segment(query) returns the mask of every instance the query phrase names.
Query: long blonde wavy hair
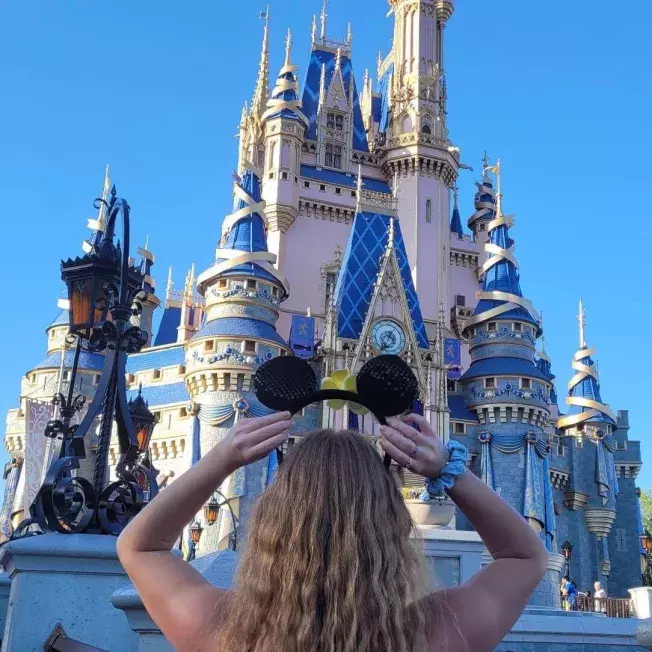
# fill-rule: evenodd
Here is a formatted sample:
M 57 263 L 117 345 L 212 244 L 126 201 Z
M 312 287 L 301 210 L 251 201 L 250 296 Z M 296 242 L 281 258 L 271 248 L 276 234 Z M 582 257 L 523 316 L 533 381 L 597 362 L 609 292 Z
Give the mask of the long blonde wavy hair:
M 307 436 L 287 456 L 270 488 L 259 498 L 249 524 L 249 535 L 239 567 L 236 590 L 229 603 L 227 620 L 219 636 L 220 650 L 237 652 L 413 652 L 424 649 L 423 574 L 422 557 L 409 537 L 413 525 L 394 478 L 385 468 L 375 447 L 359 434 L 321 430 Z

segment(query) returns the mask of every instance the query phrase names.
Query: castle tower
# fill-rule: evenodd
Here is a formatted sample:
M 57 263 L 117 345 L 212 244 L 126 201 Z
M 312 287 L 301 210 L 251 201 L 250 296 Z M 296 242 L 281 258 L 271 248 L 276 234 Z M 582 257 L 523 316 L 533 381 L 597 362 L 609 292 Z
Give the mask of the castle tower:
M 572 571 L 579 581 L 592 583 L 597 576 L 606 584 L 611 568 L 608 539 L 616 518 L 616 499 L 619 493 L 614 456 L 617 449 L 617 443 L 614 434 L 617 427 L 617 419 L 607 404 L 602 401 L 597 366 L 594 361 L 595 349 L 588 347 L 586 341 L 586 316 L 582 302 L 580 302 L 579 317 L 580 330 L 578 351 L 574 355 L 572 365 L 575 374 L 569 383 L 566 403 L 569 407 L 568 412 L 559 418 L 557 425 L 562 438 L 571 452 L 572 481 L 566 496 L 566 504 L 570 506 L 568 525 L 568 538 L 577 541 L 588 540 L 587 531 L 595 543 L 579 560 Z
M 265 148 L 263 116 L 266 109 L 269 97 L 269 5 L 265 12 L 260 12 L 265 21 L 259 68 L 254 92 L 250 108 L 245 102 L 240 123 L 240 136 L 238 162 L 238 171 L 241 175 L 247 167 L 252 167 L 262 169 L 264 165 Z
M 387 178 L 396 179 L 401 225 L 415 286 L 426 323 L 433 324 L 437 321 L 440 304 L 444 304 L 447 315 L 449 307 L 448 283 L 450 240 L 450 191 L 456 180 L 459 168 L 459 150 L 450 144 L 446 122 L 446 89 L 443 62 L 445 24 L 453 11 L 453 2 L 449 0 L 389 0 L 395 18 L 394 39 L 392 53 L 379 67 L 379 79 L 383 89 L 382 158 L 383 169 Z
M 270 251 L 276 254 L 279 268 L 282 270 L 286 254 L 283 236 L 292 225 L 297 217 L 299 208 L 299 183 L 301 164 L 301 155 L 304 138 L 309 122 L 301 110 L 302 103 L 299 97 L 299 86 L 296 74 L 298 67 L 292 64 L 292 36 L 289 30 L 286 41 L 285 62 L 280 72 L 263 118 L 265 133 L 265 147 L 266 154 L 263 192 L 268 223 Z
M 265 206 L 260 197 L 260 181 L 253 171 L 247 170 L 240 181 L 234 184 L 235 199 L 234 212 L 224 220 L 221 241 L 216 253 L 216 263 L 197 278 L 197 289 L 206 302 L 204 323 L 186 344 L 186 385 L 191 398 L 196 426 L 200 428 L 200 450 L 209 451 L 240 418 L 261 416 L 270 412 L 257 401 L 253 393 L 252 377 L 260 364 L 279 355 L 290 354 L 290 349 L 276 331 L 279 305 L 288 295 L 287 285 L 274 266 L 275 256 L 267 251 Z M 220 491 L 231 500 L 237 517 L 244 526 L 254 499 L 265 487 L 267 464 L 266 460 L 239 471 L 225 482 Z M 217 527 L 207 529 L 202 538 L 202 550 L 213 550 L 227 545 L 231 529 L 231 521 L 226 510 Z
M 533 595 L 532 604 L 543 606 L 559 606 L 558 583 L 564 560 L 557 554 L 556 527 L 548 457 L 548 439 L 544 432 L 549 420 L 551 382 L 549 376 L 541 371 L 534 361 L 536 339 L 541 333 L 539 317 L 529 301 L 523 297 L 514 251 L 514 243 L 508 234 L 514 219 L 502 213 L 501 195 L 497 196 L 496 217 L 488 224 L 489 240 L 485 247 L 488 259 L 481 270 L 482 289 L 479 295 L 479 302 L 464 329 L 464 335 L 468 337 L 471 364 L 460 380 L 468 409 L 477 413 L 479 424 L 469 429 L 460 439 L 479 452 L 479 476 L 524 516 L 546 544 L 551 554 L 552 565 L 545 582 Z

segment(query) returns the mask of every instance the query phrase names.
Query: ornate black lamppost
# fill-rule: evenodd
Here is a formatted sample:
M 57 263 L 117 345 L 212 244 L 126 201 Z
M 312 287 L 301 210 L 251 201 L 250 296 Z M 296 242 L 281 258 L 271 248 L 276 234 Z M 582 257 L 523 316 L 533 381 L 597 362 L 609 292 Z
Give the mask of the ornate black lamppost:
M 643 585 L 645 586 L 652 587 L 652 535 L 647 528 L 646 528 L 640 536 L 640 540 L 645 553 L 644 561 L 645 565 L 643 572 Z
M 186 561 L 193 561 L 196 557 L 196 550 L 201 538 L 203 532 L 203 528 L 199 522 L 195 520 L 189 527 L 190 540 L 190 544 L 189 551 L 187 556 Z
M 217 521 L 220 509 L 225 506 L 229 511 L 232 523 L 232 531 L 229 540 L 229 549 L 233 551 L 237 551 L 237 546 L 238 542 L 237 535 L 238 521 L 230 501 L 220 491 L 216 491 L 208 502 L 204 507 L 204 518 L 209 527 L 214 525 Z
M 567 540 L 565 540 L 561 547 L 562 553 L 566 561 L 566 576 L 570 581 L 571 568 L 570 564 L 572 559 L 573 545 Z
M 48 471 L 31 511 L 43 531 L 70 533 L 88 532 L 118 534 L 157 492 L 156 475 L 151 466 L 142 464 L 153 426 L 153 418 L 141 396 L 142 405 L 132 402 L 132 415 L 127 400 L 125 373 L 127 354 L 138 352 L 147 341 L 147 334 L 129 322 L 131 318 L 140 314 L 145 294 L 142 290 L 143 276 L 138 269 L 129 265 L 129 206 L 125 200 L 118 198 L 113 187 L 109 204 L 100 199 L 95 202 L 96 209 L 103 202 L 107 208 L 106 230 L 85 256 L 72 260 L 62 261 L 62 279 L 67 283 L 70 306 L 70 330 L 77 340 L 68 396 L 56 398 L 61 408 L 61 419 L 49 424 L 45 435 L 62 439 L 60 454 Z M 83 404 L 80 397 L 73 400 L 72 395 L 81 348 L 91 352 L 105 353 L 105 360 L 97 391 L 82 422 L 77 426 L 70 426 L 71 417 Z M 79 475 L 80 460 L 86 457 L 86 437 L 99 416 L 100 424 L 92 482 Z M 116 468 L 117 480 L 105 486 L 110 441 L 114 421 L 116 425 L 120 455 Z M 115 224 L 120 214 L 123 222 L 123 238 L 122 249 L 114 244 Z

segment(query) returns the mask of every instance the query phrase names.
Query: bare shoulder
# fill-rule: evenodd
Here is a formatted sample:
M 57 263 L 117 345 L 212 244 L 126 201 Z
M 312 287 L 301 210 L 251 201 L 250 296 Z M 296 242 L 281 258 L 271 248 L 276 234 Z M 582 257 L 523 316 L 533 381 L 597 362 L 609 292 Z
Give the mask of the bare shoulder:
M 425 628 L 427 652 L 471 652 L 469 647 L 461 631 L 455 605 L 457 599 L 454 591 L 448 590 L 443 590 L 431 594 L 422 599 L 421 604 L 425 620 Z
M 187 647 L 177 647 L 178 652 L 215 652 L 218 638 L 226 623 L 234 592 L 215 588 L 209 585 L 196 594 L 191 608 L 195 609 L 194 613 L 188 615 L 197 623 L 196 634 L 193 641 L 188 641 Z

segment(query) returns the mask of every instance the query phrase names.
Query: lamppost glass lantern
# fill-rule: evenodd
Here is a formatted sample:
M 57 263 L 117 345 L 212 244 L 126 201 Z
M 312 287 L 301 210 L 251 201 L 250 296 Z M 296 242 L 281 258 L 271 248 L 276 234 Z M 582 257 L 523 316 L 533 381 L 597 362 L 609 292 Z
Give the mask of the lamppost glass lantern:
M 218 518 L 221 505 L 214 494 L 210 499 L 208 503 L 204 507 L 204 517 L 206 522 L 209 526 L 213 526 L 216 522 Z
M 200 539 L 203 532 L 203 529 L 201 525 L 198 521 L 194 521 L 191 525 L 189 529 L 190 539 L 195 546 L 199 544 Z
M 142 384 L 139 388 L 138 396 L 134 400 L 130 400 L 128 405 L 138 443 L 139 453 L 145 453 L 148 451 L 155 424 L 157 420 L 154 414 L 151 413 L 145 400 L 142 395 Z
M 562 545 L 561 547 L 562 553 L 566 560 L 569 562 L 572 556 L 573 546 L 567 539 Z
M 104 293 L 104 287 L 109 283 L 119 283 L 119 271 L 117 263 L 113 258 L 100 258 L 96 255 L 88 255 L 74 260 L 62 261 L 61 267 L 62 277 L 68 288 L 70 323 L 70 328 L 72 332 L 88 337 L 92 328 L 106 320 L 108 311 L 108 305 Z
M 646 527 L 643 533 L 639 536 L 642 546 L 646 553 L 652 553 L 652 535 Z

